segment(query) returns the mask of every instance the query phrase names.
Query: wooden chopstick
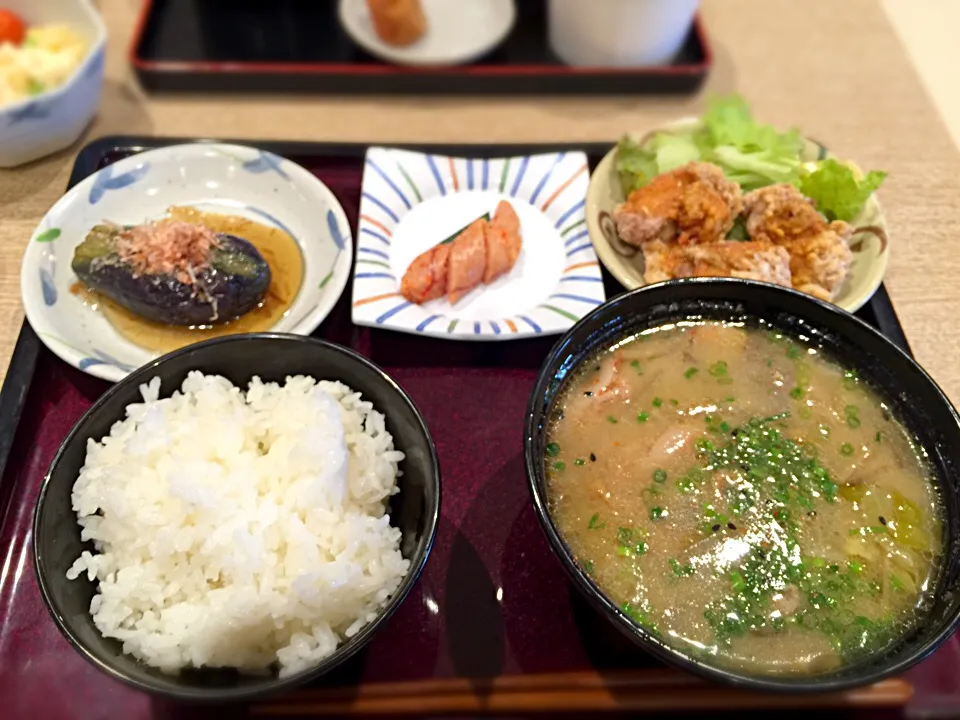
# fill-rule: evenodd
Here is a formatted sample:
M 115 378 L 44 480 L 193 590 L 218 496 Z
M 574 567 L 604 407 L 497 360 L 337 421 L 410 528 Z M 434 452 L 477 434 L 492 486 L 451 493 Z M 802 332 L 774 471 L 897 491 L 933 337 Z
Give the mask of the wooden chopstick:
M 904 705 L 914 691 L 906 680 L 891 679 L 860 689 L 825 695 L 780 695 L 746 691 L 706 682 L 686 673 L 670 670 L 599 672 L 593 671 L 536 675 L 511 675 L 488 679 L 436 679 L 408 682 L 377 683 L 348 687 L 300 691 L 250 707 L 252 715 L 275 715 L 414 714 L 423 715 L 468 712 L 493 713 L 533 712 L 670 710 L 841 707 L 879 707 Z

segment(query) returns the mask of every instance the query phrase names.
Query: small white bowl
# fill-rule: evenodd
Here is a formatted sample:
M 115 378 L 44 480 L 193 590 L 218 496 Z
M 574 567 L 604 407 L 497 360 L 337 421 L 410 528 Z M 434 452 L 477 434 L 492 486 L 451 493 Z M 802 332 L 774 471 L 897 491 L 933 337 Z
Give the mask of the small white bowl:
M 301 166 L 271 153 L 249 147 L 210 143 L 194 143 L 164 147 L 128 157 L 104 168 L 76 185 L 52 207 L 35 231 L 25 253 L 21 271 L 22 300 L 28 321 L 49 349 L 71 365 L 100 378 L 115 382 L 159 355 L 124 339 L 101 313 L 87 305 L 70 290 L 78 280 L 70 267 L 74 251 L 92 227 L 105 219 L 126 225 L 162 217 L 171 205 L 186 205 L 209 211 L 241 216 L 284 230 L 299 244 L 304 259 L 304 278 L 296 299 L 271 331 L 308 335 L 325 319 L 341 295 L 349 277 L 354 248 L 350 228 L 342 207 L 328 187 Z
M 29 25 L 67 24 L 88 42 L 87 55 L 65 84 L 36 96 L 0 107 L 0 168 L 10 168 L 34 160 L 67 147 L 81 135 L 96 113 L 102 92 L 106 46 L 106 29 L 91 0 L 5 0 L 4 7 L 18 14 Z
M 368 12 L 366 0 L 340 0 L 339 17 L 341 25 L 354 42 L 371 54 L 391 63 L 414 66 L 436 66 L 464 64 L 477 59 L 490 52 L 508 36 L 516 21 L 516 8 L 514 0 L 421 0 L 427 23 L 427 27 L 423 37 L 408 46 L 399 47 L 384 43 L 376 33 Z

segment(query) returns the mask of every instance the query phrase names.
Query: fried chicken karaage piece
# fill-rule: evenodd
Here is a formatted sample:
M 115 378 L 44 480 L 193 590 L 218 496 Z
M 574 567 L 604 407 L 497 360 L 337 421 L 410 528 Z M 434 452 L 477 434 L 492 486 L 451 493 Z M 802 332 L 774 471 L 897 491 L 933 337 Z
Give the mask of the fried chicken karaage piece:
M 691 244 L 717 242 L 724 238 L 742 209 L 742 194 L 739 185 L 728 181 L 719 167 L 705 162 L 692 162 L 673 171 L 658 175 L 647 185 L 630 193 L 626 201 L 615 210 L 613 216 L 619 236 L 624 242 L 641 248 L 648 242 Z
M 849 271 L 852 260 L 852 253 L 848 245 L 851 229 L 847 223 L 841 221 L 827 222 L 816 209 L 812 202 L 791 185 L 781 184 L 757 189 L 744 197 L 744 209 L 748 234 L 755 241 L 771 243 L 784 248 L 789 252 L 793 287 L 824 300 L 832 300 L 837 296 Z
M 790 255 L 784 248 L 764 242 L 723 241 L 704 245 L 683 245 L 649 244 L 644 248 L 645 270 L 645 280 L 650 283 L 685 277 L 735 277 L 768 282 L 791 287 Z

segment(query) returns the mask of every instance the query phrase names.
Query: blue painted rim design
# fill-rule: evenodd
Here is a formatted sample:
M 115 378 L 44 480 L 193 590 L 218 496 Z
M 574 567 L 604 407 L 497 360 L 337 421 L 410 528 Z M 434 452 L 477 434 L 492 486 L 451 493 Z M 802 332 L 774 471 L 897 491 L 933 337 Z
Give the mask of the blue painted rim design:
M 368 235 L 376 239 L 384 244 L 388 246 L 391 244 L 390 240 L 382 234 L 370 229 L 366 227 L 361 227 L 359 233 Z
M 504 337 L 558 332 L 605 300 L 599 262 L 592 250 L 584 214 L 589 176 L 582 153 L 567 153 L 509 158 L 458 158 L 382 148 L 371 148 L 366 156 L 358 232 L 358 263 L 354 269 L 354 322 L 424 334 L 465 337 Z M 567 261 L 556 288 L 541 304 L 522 314 L 484 320 L 461 320 L 451 311 L 431 313 L 429 306 L 410 309 L 412 304 L 399 295 L 399 277 L 393 269 L 392 250 L 396 245 L 395 231 L 407 213 L 421 203 L 456 193 L 500 188 L 501 194 L 532 205 L 549 217 L 551 226 L 556 230 Z M 536 182 L 523 185 L 528 175 L 532 175 Z M 491 189 L 491 174 L 497 177 Z
M 366 164 L 374 170 L 388 185 L 398 196 L 409 210 L 413 207 L 409 200 L 399 187 L 383 170 L 367 156 Z
M 161 166 L 180 157 L 170 149 L 184 148 L 188 152 L 195 152 L 197 148 L 202 148 L 199 156 L 209 158 L 211 151 L 230 156 L 239 168 L 254 174 L 273 172 L 283 179 L 293 180 L 284 167 L 285 159 L 273 153 L 241 145 L 221 145 L 214 143 L 186 143 L 181 146 L 153 150 L 141 157 L 137 155 L 105 166 L 69 195 L 69 203 L 80 203 L 77 207 L 83 215 L 83 205 L 95 206 L 106 197 L 111 197 L 111 206 L 104 211 L 99 208 L 89 209 L 79 221 L 85 223 L 93 216 L 100 217 L 105 211 L 108 218 L 122 213 L 126 198 L 120 191 L 134 185 L 152 173 L 152 165 Z M 89 347 L 87 343 L 97 338 L 76 336 L 68 331 L 66 339 L 59 337 L 49 322 L 42 322 L 38 332 L 53 349 L 62 347 L 63 355 L 83 370 L 100 366 L 108 366 L 124 372 L 133 371 L 139 362 L 139 358 L 129 359 L 119 351 L 125 362 L 96 347 Z M 60 277 L 58 284 L 56 247 L 64 245 L 41 237 L 38 245 L 47 248 L 46 252 L 34 255 L 25 263 L 25 273 L 32 264 L 37 274 L 40 298 L 46 308 L 53 306 L 64 296 L 64 277 Z M 163 208 L 170 204 L 195 205 L 201 208 L 208 204 L 214 212 L 229 212 L 232 207 L 255 218 L 263 218 L 269 225 L 285 232 L 302 248 L 303 244 L 288 224 L 271 212 L 252 204 L 223 199 L 221 208 L 213 209 L 220 198 L 203 197 L 201 192 L 197 192 L 195 202 L 163 203 Z M 340 257 L 345 251 L 349 255 L 353 245 L 349 228 L 341 231 L 341 215 L 328 207 L 325 217 L 330 238 L 336 249 L 331 269 L 324 283 L 337 274 L 338 296 L 342 288 L 344 269 Z M 44 220 L 45 225 L 56 215 L 59 219 L 64 211 L 57 203 Z M 302 306 L 303 320 L 310 321 L 310 314 L 316 314 L 316 308 Z M 78 218 L 67 218 L 64 224 L 62 218 L 53 224 L 75 225 Z M 31 243 L 46 232 L 42 225 L 31 239 Z M 151 202 L 139 203 L 150 216 L 152 209 Z M 257 155 L 251 160 L 244 152 L 241 158 L 241 150 L 251 150 Z M 103 377 L 116 380 L 114 373 L 95 373 Z M 331 192 L 327 188 L 318 205 L 326 204 L 322 198 Z M 327 241 L 322 231 L 318 240 Z M 384 278 L 393 278 L 392 274 L 385 273 Z M 34 307 L 38 307 L 35 300 L 30 302 Z M 270 184 L 262 190 L 269 192 Z M 132 222 L 143 221 L 131 217 Z M 46 313 L 40 312 L 38 320 Z M 102 51 L 98 57 L 102 60 Z M 278 183 L 270 181 L 273 186 Z

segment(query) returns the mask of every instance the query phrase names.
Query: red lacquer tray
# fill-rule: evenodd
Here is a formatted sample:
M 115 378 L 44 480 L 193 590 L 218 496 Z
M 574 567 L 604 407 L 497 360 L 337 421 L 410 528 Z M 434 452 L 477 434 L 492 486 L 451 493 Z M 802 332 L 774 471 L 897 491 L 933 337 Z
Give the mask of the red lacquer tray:
M 881 706 L 894 716 L 945 716 L 960 709 L 960 638 L 956 637 L 905 677 L 853 692 L 829 696 L 793 697 L 755 694 L 714 685 L 664 667 L 623 638 L 581 600 L 550 551 L 529 502 L 522 452 L 522 427 L 527 397 L 552 338 L 498 343 L 459 343 L 354 327 L 350 322 L 349 289 L 316 334 L 352 347 L 379 364 L 407 390 L 423 412 L 435 438 L 443 474 L 442 514 L 436 543 L 417 587 L 366 650 L 312 687 L 247 708 L 203 709 L 197 716 L 225 715 L 468 714 L 499 712 L 512 714 L 650 710 L 725 711 L 820 706 L 873 717 Z M 0 463 L 8 459 L 0 484 L 0 719 L 186 717 L 191 709 L 155 701 L 100 674 L 70 647 L 47 614 L 35 581 L 29 547 L 32 509 L 47 465 L 70 428 L 108 385 L 74 370 L 50 354 L 25 325 L 0 398 Z M 301 163 L 331 187 L 355 225 L 359 199 L 364 146 L 254 143 Z M 121 156 L 174 141 L 114 138 L 99 141 L 81 151 L 71 183 Z M 906 342 L 883 288 L 860 314 L 906 348 Z M 430 147 L 431 152 L 479 156 L 529 154 L 573 147 Z M 581 148 L 597 161 L 607 146 Z M 623 291 L 607 276 L 608 294 Z

